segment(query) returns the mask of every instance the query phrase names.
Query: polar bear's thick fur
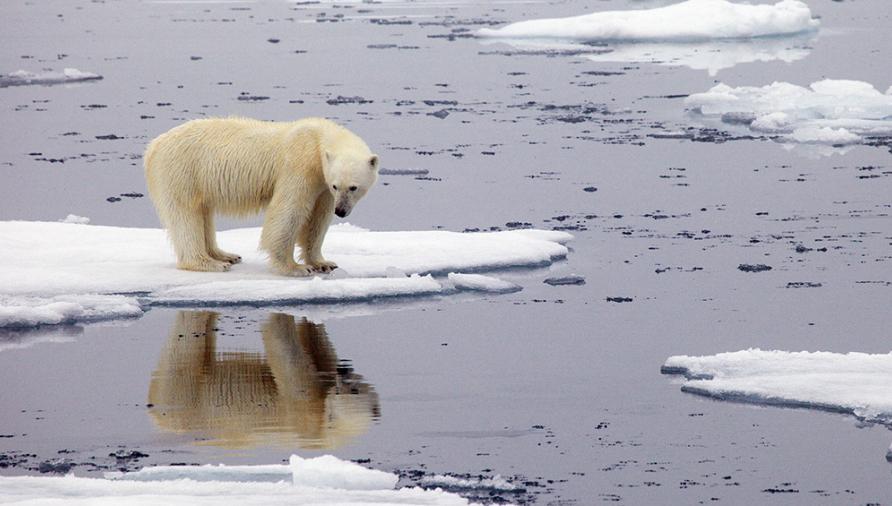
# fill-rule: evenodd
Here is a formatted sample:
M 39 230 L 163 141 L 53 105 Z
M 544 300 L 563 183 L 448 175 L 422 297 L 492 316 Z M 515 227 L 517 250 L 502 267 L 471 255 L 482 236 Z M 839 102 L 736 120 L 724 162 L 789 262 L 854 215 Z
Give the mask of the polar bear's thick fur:
M 333 270 L 337 265 L 322 258 L 321 247 L 333 213 L 344 218 L 377 180 L 378 159 L 363 140 L 345 128 L 325 119 L 311 118 L 290 122 L 270 122 L 238 118 L 216 118 L 189 121 L 159 136 L 148 145 L 144 158 L 148 189 L 163 225 L 168 229 L 177 257 L 177 265 L 180 269 L 203 271 L 225 271 L 241 260 L 240 256 L 222 251 L 217 247 L 213 220 L 215 213 L 242 216 L 266 210 L 260 245 L 269 255 L 272 266 L 282 274 L 300 276 Z M 295 242 L 301 249 L 301 264 L 294 261 Z

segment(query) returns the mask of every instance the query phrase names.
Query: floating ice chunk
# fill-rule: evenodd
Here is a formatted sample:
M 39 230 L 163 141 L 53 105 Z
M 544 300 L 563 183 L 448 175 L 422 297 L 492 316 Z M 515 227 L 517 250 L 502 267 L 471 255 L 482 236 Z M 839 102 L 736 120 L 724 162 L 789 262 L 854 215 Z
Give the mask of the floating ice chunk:
M 79 70 L 75 68 L 66 68 L 61 72 L 53 72 L 35 73 L 22 70 L 15 71 L 4 75 L 0 73 L 0 88 L 4 87 L 26 85 L 53 85 L 95 80 L 101 80 L 102 76 L 92 73 Z
M 65 223 L 80 224 L 90 224 L 90 218 L 76 215 L 72 214 L 69 214 L 63 219 L 59 221 Z
M 118 295 L 102 295 L 88 294 L 45 297 L 8 295 L 0 294 L 0 328 L 21 328 L 68 323 L 140 316 L 143 312 L 138 301 L 134 298 Z
M 663 374 L 683 374 L 687 379 L 681 390 L 720 399 L 763 404 L 812 408 L 852 414 L 862 420 L 892 425 L 892 353 L 886 354 L 766 351 L 757 348 L 709 356 L 675 356 L 668 358 L 662 368 Z
M 323 456 L 311 459 L 305 459 L 293 454 L 289 461 L 292 472 L 293 484 L 318 488 L 361 490 L 393 489 L 399 479 L 397 475 L 377 470 L 369 469 L 354 463 L 342 461 L 330 455 Z
M 761 87 L 733 87 L 723 84 L 718 84 L 706 92 L 690 95 L 684 102 L 696 113 L 706 117 L 717 117 L 728 123 L 726 119 L 748 115 L 755 118 L 749 125 L 749 129 L 757 133 L 784 134 L 779 140 L 818 144 L 850 144 L 860 142 L 865 135 L 887 136 L 892 135 L 892 94 L 883 94 L 869 83 L 849 80 L 822 80 L 805 87 L 783 82 L 777 82 Z
M 795 129 L 789 137 L 793 141 L 801 143 L 813 143 L 839 145 L 860 143 L 861 137 L 851 132 L 844 128 L 835 129 L 830 127 L 807 126 Z
M 522 489 L 499 475 L 489 478 L 482 477 L 478 478 L 464 478 L 448 475 L 439 475 L 425 476 L 420 480 L 420 484 L 424 486 L 435 487 L 441 487 L 448 490 L 490 490 L 500 492 L 515 492 Z
M 63 477 L 0 476 L 0 503 L 57 504 L 162 504 L 176 506 L 222 504 L 258 505 L 271 506 L 301 504 L 358 506 L 388 504 L 405 504 L 441 506 L 467 505 L 468 501 L 453 493 L 415 488 L 393 489 L 398 479 L 395 475 L 367 468 L 329 456 L 307 459 L 293 456 L 289 465 L 237 466 L 161 466 L 130 473 L 107 473 L 107 479 L 84 478 L 71 475 Z
M 349 225 L 331 226 L 324 247 L 325 256 L 342 266 L 331 275 L 312 279 L 285 278 L 270 271 L 264 254 L 257 250 L 260 228 L 236 229 L 217 234 L 222 248 L 242 254 L 243 261 L 227 273 L 205 273 L 176 270 L 174 256 L 163 230 L 112 227 L 43 222 L 0 222 L 0 308 L 8 311 L 0 326 L 66 322 L 100 318 L 100 314 L 130 316 L 139 306 L 130 298 L 126 306 L 105 305 L 90 309 L 100 301 L 90 294 L 138 293 L 141 304 L 203 305 L 240 304 L 260 305 L 277 303 L 366 301 L 382 297 L 419 296 L 450 292 L 434 277 L 460 271 L 480 271 L 508 267 L 546 266 L 568 254 L 565 243 L 573 237 L 561 231 L 519 230 L 490 233 L 461 233 L 441 231 L 398 232 L 373 232 Z M 50 307 L 46 314 L 19 306 L 41 306 L 58 302 L 67 303 Z M 27 304 L 16 301 L 27 296 L 44 302 Z M 397 270 L 406 275 L 386 277 Z
M 521 287 L 513 283 L 493 277 L 477 274 L 449 273 L 448 280 L 452 283 L 454 287 L 460 290 L 466 290 L 487 292 L 500 293 L 508 293 L 520 291 Z
M 746 3 L 733 3 L 726 0 L 688 0 L 677 4 L 651 9 L 595 12 L 591 14 L 566 18 L 540 19 L 518 22 L 496 29 L 483 28 L 476 33 L 482 37 L 521 38 L 564 38 L 588 40 L 642 41 L 698 41 L 714 39 L 736 39 L 797 34 L 818 29 L 819 21 L 813 18 L 809 7 L 801 0 L 783 0 L 773 5 L 754 5 Z

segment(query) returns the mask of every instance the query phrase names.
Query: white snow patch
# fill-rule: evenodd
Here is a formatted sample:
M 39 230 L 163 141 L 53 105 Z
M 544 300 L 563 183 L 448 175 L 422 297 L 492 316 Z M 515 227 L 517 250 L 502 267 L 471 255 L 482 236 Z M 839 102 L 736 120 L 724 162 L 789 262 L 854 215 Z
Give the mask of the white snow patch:
M 0 503 L 63 504 L 191 505 L 236 504 L 242 506 L 312 504 L 362 505 L 403 504 L 444 506 L 467 505 L 468 501 L 455 494 L 442 491 L 411 488 L 393 489 L 399 477 L 392 474 L 370 469 L 329 456 L 308 459 L 292 456 L 289 465 L 239 466 L 161 466 L 132 473 L 106 473 L 106 479 L 76 477 L 72 475 L 62 477 L 0 476 Z
M 828 79 L 812 83 L 808 88 L 785 82 L 777 82 L 761 87 L 731 87 L 725 84 L 718 84 L 706 92 L 691 95 L 685 99 L 686 105 L 701 116 L 722 118 L 726 123 L 747 123 L 740 118 L 749 118 L 749 129 L 760 133 L 783 134 L 781 139 L 801 143 L 834 144 L 847 144 L 858 143 L 867 135 L 892 135 L 892 93 L 882 93 L 870 84 L 860 81 Z
M 89 72 L 82 71 L 75 68 L 66 68 L 61 72 L 48 72 L 36 73 L 23 70 L 14 71 L 8 74 L 0 74 L 0 88 L 9 86 L 28 85 L 47 85 L 62 84 L 102 79 L 102 76 Z
M 91 294 L 63 295 L 47 297 L 7 295 L 0 293 L 0 328 L 25 328 L 30 327 L 117 318 L 135 317 L 142 315 L 143 311 L 135 298 L 118 295 L 103 295 Z
M 773 5 L 754 5 L 746 3 L 733 3 L 726 0 L 688 0 L 676 4 L 650 9 L 595 12 L 591 14 L 566 18 L 540 19 L 518 22 L 496 29 L 483 28 L 476 33 L 482 37 L 521 38 L 563 38 L 589 40 L 638 41 L 698 41 L 716 39 L 738 39 L 760 37 L 790 35 L 818 29 L 819 21 L 813 18 L 809 7 L 801 0 L 783 0 Z
M 499 475 L 489 478 L 461 478 L 449 475 L 424 476 L 419 483 L 424 486 L 435 486 L 442 487 L 449 490 L 480 490 L 478 489 L 506 492 L 510 492 L 517 491 L 520 487 L 513 484 Z
M 63 219 L 59 221 L 65 223 L 82 224 L 90 224 L 90 218 L 77 215 L 73 214 L 69 214 Z
M 520 291 L 521 287 L 513 283 L 493 277 L 477 274 L 448 273 L 448 280 L 458 289 L 477 291 L 500 293 L 508 293 Z
M 332 226 L 325 241 L 324 254 L 340 266 L 335 275 L 307 279 L 282 277 L 270 271 L 265 255 L 257 250 L 260 228 L 238 229 L 217 233 L 221 248 L 241 254 L 244 261 L 225 273 L 204 273 L 176 270 L 174 255 L 163 230 L 113 227 L 65 223 L 12 221 L 0 223 L 0 316 L 0 327 L 48 324 L 137 315 L 139 308 L 135 298 L 102 294 L 136 294 L 143 305 L 159 304 L 198 305 L 366 301 L 384 297 L 411 296 L 450 293 L 465 286 L 442 284 L 429 274 L 444 276 L 450 272 L 470 271 L 475 272 L 508 267 L 545 266 L 567 255 L 568 249 L 562 244 L 573 237 L 561 231 L 522 230 L 487 233 L 459 233 L 443 231 L 373 232 L 348 225 Z
M 775 405 L 813 408 L 853 414 L 864 421 L 892 424 L 892 353 L 884 354 L 813 352 L 793 352 L 750 349 L 741 351 L 700 357 L 674 356 L 666 360 L 662 370 L 665 374 L 683 374 L 687 378 L 682 387 L 683 391 L 729 400 Z

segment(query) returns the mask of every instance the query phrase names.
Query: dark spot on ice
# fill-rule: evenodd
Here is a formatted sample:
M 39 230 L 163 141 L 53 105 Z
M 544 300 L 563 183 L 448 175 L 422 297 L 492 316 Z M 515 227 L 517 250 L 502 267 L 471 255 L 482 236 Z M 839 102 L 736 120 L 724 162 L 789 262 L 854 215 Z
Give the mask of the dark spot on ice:
M 606 301 L 610 302 L 621 303 L 632 302 L 634 298 L 628 297 L 608 297 L 607 296 Z
M 450 114 L 446 109 L 442 109 L 436 112 L 428 113 L 429 116 L 437 117 L 435 118 L 441 119 L 445 119 Z
M 275 44 L 276 44 L 280 42 L 280 39 L 276 38 L 270 38 L 266 40 L 270 43 Z
M 818 282 L 788 282 L 785 288 L 815 288 L 822 287 L 822 283 Z
M 586 284 L 585 278 L 581 276 L 575 275 L 569 275 L 571 276 L 556 277 L 552 277 L 546 278 L 543 282 L 546 284 L 553 286 L 576 285 L 582 285 Z
M 107 198 L 106 197 L 106 201 L 111 202 L 111 203 L 118 202 L 122 200 L 120 197 L 112 196 Z
M 128 451 L 126 450 L 119 450 L 116 452 L 107 454 L 109 457 L 113 457 L 119 461 L 123 461 L 136 460 L 142 458 L 149 457 L 149 455 L 139 451 L 135 450 Z
M 96 139 L 103 140 L 117 140 L 124 139 L 124 137 L 121 137 L 114 134 L 108 134 L 104 135 L 99 135 L 95 136 Z
M 190 60 L 194 61 L 198 61 L 203 59 L 203 57 L 201 56 L 190 56 Z
M 583 188 L 583 191 L 591 193 L 594 192 L 598 191 L 598 188 L 593 186 L 591 186 Z
M 758 272 L 762 272 L 772 270 L 772 267 L 764 264 L 740 264 L 737 269 L 744 272 L 751 272 L 753 273 Z

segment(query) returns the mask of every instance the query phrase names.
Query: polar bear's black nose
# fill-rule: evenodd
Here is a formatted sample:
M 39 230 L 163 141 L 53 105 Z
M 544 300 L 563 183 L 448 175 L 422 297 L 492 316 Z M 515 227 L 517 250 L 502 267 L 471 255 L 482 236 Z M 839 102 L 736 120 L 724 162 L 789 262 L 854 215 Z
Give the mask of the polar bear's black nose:
M 342 208 L 338 208 L 335 210 L 335 214 L 339 217 L 342 218 L 346 217 L 348 213 L 343 209 Z

